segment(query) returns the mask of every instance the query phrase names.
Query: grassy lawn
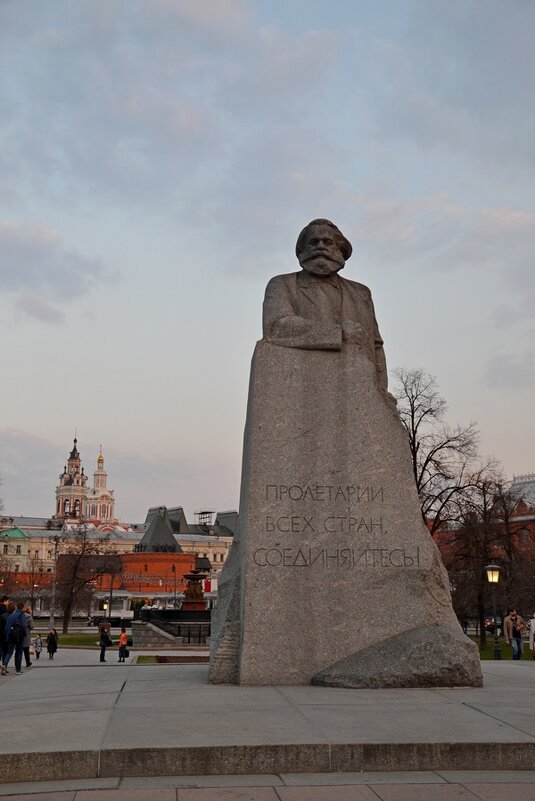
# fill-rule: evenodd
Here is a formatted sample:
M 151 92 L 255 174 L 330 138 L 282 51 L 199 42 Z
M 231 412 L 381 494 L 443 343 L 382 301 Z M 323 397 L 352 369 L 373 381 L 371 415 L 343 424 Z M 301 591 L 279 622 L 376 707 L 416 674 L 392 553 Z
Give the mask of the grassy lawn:
M 485 650 L 480 650 L 480 656 L 481 660 L 493 660 L 494 640 L 493 635 L 487 637 Z M 511 646 L 505 644 L 503 638 L 499 638 L 499 642 L 502 656 L 502 660 L 511 660 L 512 652 Z M 523 642 L 523 654 L 522 659 L 525 660 L 533 661 L 532 653 L 529 648 L 529 643 L 526 641 Z M 472 636 L 471 639 L 473 639 L 479 647 L 479 638 Z
M 90 633 L 63 634 L 58 630 L 59 642 L 59 647 L 67 646 L 99 649 L 97 642 L 98 638 L 98 631 L 96 630 Z M 46 636 L 47 632 L 40 631 L 43 642 L 43 646 L 46 650 Z M 35 634 L 35 629 L 32 635 L 33 637 Z
M 98 630 L 91 631 L 93 632 L 70 634 L 65 635 L 59 632 L 59 647 L 63 646 L 98 649 Z M 480 658 L 483 660 L 493 660 L 494 640 L 492 636 L 487 636 L 487 642 L 486 647 L 482 652 L 480 649 Z M 137 660 L 137 664 L 156 664 L 158 660 L 156 656 L 152 655 L 140 655 Z M 503 638 L 499 639 L 502 655 L 502 659 L 506 660 L 511 659 L 511 647 L 504 644 Z M 523 659 L 533 661 L 528 642 L 524 641 Z M 479 638 L 472 636 L 472 638 L 479 648 Z M 46 632 L 43 638 L 46 639 Z

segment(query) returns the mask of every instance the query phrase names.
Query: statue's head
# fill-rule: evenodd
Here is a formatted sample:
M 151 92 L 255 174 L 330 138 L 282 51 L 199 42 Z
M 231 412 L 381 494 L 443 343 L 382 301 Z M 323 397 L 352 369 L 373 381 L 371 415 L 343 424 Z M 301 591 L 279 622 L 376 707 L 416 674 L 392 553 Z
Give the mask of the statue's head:
M 302 268 L 311 273 L 321 276 L 327 276 L 337 272 L 342 269 L 352 253 L 352 248 L 351 244 L 336 226 L 329 220 L 320 218 L 312 221 L 300 232 L 296 245 L 296 254 Z

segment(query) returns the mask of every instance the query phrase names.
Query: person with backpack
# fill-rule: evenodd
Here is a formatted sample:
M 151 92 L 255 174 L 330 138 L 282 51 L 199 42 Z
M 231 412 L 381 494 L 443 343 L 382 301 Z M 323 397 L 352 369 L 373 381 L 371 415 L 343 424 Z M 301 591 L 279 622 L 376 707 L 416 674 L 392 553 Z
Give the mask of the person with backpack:
M 7 604 L 9 601 L 9 597 L 5 595 L 0 598 L 0 666 L 3 665 L 3 656 L 7 649 L 7 644 L 5 638 L 5 625 L 7 618 Z
M 2 675 L 8 672 L 7 667 L 13 653 L 14 657 L 16 675 L 22 675 L 22 661 L 24 640 L 27 632 L 27 620 L 24 611 L 25 602 L 18 602 L 16 609 L 12 603 L 8 604 L 8 615 L 5 628 L 5 634 L 7 642 L 7 651 L 3 658 Z M 10 606 L 15 610 L 10 612 Z

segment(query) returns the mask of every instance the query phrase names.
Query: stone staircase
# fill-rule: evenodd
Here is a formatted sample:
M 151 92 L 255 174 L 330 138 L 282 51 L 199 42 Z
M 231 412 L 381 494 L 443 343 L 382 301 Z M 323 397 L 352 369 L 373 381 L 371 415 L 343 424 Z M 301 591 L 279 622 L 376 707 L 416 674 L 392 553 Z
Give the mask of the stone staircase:
M 179 649 L 186 647 L 198 646 L 209 647 L 209 624 L 179 623 L 173 623 L 165 621 L 158 621 L 158 626 L 152 622 L 132 621 L 132 639 L 134 648 L 166 650 Z

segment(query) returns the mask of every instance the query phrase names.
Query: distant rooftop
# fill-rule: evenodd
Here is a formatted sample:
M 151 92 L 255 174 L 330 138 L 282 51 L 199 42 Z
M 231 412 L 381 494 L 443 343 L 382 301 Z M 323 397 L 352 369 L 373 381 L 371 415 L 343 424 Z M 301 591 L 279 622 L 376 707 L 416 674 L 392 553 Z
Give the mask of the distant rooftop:
M 215 521 L 210 524 L 202 523 L 188 524 L 183 507 L 177 506 L 168 508 L 164 506 L 156 506 L 149 509 L 144 523 L 120 524 L 133 529 L 128 531 L 118 527 L 109 532 L 114 539 L 138 541 L 148 530 L 153 520 L 165 514 L 174 535 L 179 543 L 181 539 L 193 541 L 214 539 L 218 537 L 232 537 L 237 533 L 238 517 L 238 511 L 230 510 L 215 513 Z M 48 533 L 61 531 L 62 526 L 50 517 L 38 517 L 1 515 L 0 520 L 0 526 L 20 528 L 29 536 L 42 536 Z M 103 532 L 95 532 L 95 536 L 99 536 Z
M 3 530 L 0 530 L 0 538 L 23 539 L 27 539 L 27 534 L 18 527 Z
M 135 551 L 139 553 L 145 552 L 150 553 L 162 552 L 177 553 L 181 553 L 182 550 L 176 539 L 168 512 L 165 506 L 151 508 L 147 516 L 148 527 L 142 539 L 135 547 Z
M 509 490 L 513 496 L 519 500 L 523 499 L 528 506 L 535 508 L 535 473 L 526 473 L 526 474 L 513 475 L 513 480 Z

